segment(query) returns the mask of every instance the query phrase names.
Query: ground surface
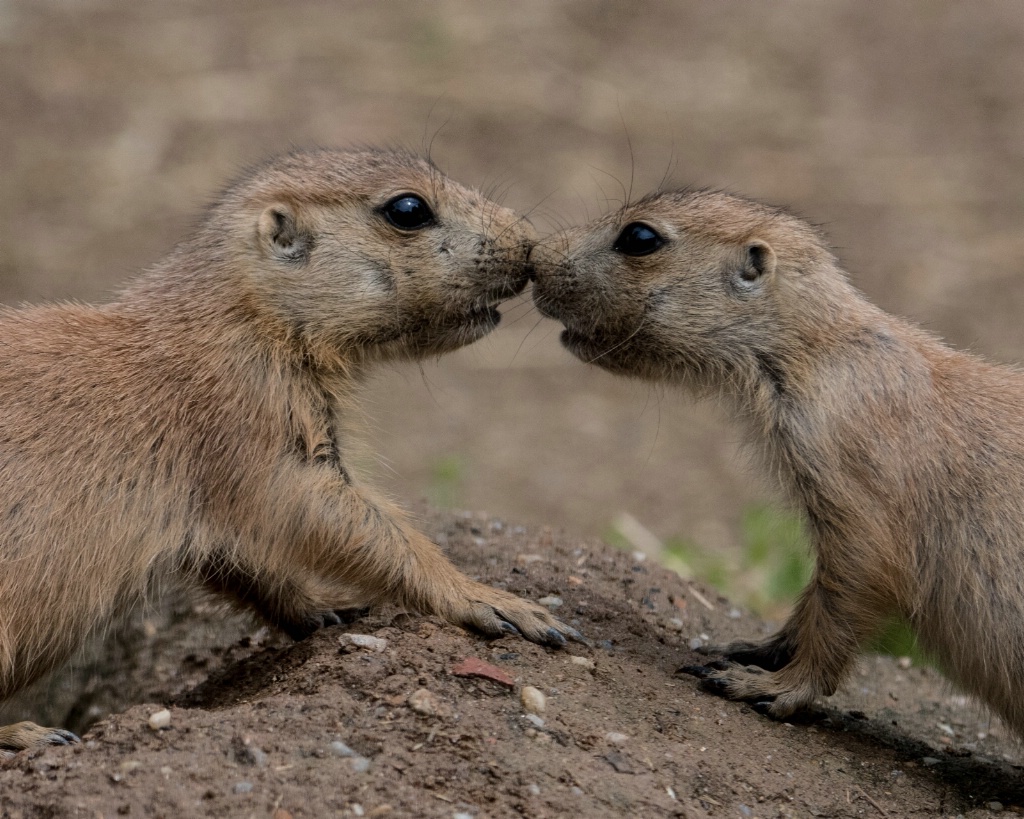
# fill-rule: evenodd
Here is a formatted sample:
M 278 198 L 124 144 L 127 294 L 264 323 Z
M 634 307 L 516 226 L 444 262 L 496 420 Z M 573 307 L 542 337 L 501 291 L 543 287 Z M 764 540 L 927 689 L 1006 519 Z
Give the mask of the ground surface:
M 987 816 L 997 800 L 1006 811 L 1024 803 L 1024 784 L 1018 759 L 1001 726 L 948 690 L 936 672 L 900 666 L 890 658 L 866 657 L 849 685 L 808 722 L 776 723 L 697 690 L 694 679 L 674 673 L 680 665 L 698 660 L 691 642 L 760 633 L 765 627 L 703 587 L 602 544 L 547 530 L 518 528 L 484 515 L 429 515 L 425 527 L 467 571 L 536 599 L 559 597 L 558 614 L 582 629 L 593 644 L 552 651 L 512 638 L 489 642 L 439 622 L 392 611 L 377 612 L 354 624 L 327 629 L 298 644 L 260 630 L 232 645 L 199 647 L 162 679 L 129 668 L 121 676 L 141 689 L 144 703 L 95 724 L 79 747 L 27 752 L 0 770 L 1 817 L 297 817 L 346 816 L 501 817 L 527 816 L 920 817 Z M 511 685 L 453 673 L 468 657 L 483 660 L 508 676 Z M 541 722 L 527 718 L 520 698 L 523 686 L 534 686 L 547 696 Z M 151 633 L 149 657 L 166 671 L 163 655 L 176 656 L 180 641 Z M 387 642 L 381 652 L 345 644 L 345 633 L 371 635 Z M 169 705 L 171 726 L 155 732 L 146 723 L 152 714 Z M 207 608 L 194 617 L 205 629 Z
M 1024 17 L 1019 0 L 701 2 L 697 0 L 337 3 L 320 0 L 0 0 L 0 300 L 108 299 L 119 284 L 183 239 L 200 208 L 240 166 L 295 144 L 396 143 L 426 149 L 458 180 L 496 191 L 508 205 L 530 212 L 541 231 L 607 212 L 631 187 L 634 197 L 669 181 L 723 187 L 789 206 L 826 227 L 856 284 L 878 303 L 986 356 L 1009 362 L 1024 359 Z M 337 628 L 296 645 L 177 597 L 6 713 L 78 725 L 143 702 L 97 727 L 94 747 L 48 751 L 0 772 L 0 815 L 80 815 L 271 816 L 275 803 L 298 817 L 391 810 L 392 815 L 587 815 L 866 816 L 984 815 L 986 803 L 1022 804 L 1015 751 L 980 711 L 949 694 L 935 673 L 870 659 L 832 706 L 831 723 L 786 728 L 696 693 L 693 681 L 673 675 L 693 637 L 747 634 L 762 627 L 696 586 L 715 608 L 707 610 L 684 581 L 573 535 L 483 531 L 483 545 L 449 518 L 429 524 L 465 566 L 535 597 L 557 594 L 595 642 L 593 673 L 558 654 L 509 640 L 488 644 L 439 624 L 380 615 L 351 628 L 388 639 L 384 654 L 338 654 Z M 442 361 L 380 374 L 366 395 L 367 432 L 381 484 L 405 500 L 421 497 L 594 536 L 627 511 L 661 539 L 681 536 L 736 568 L 742 564 L 742 512 L 768 495 L 739 457 L 736 434 L 713 408 L 583 367 L 557 347 L 557 329 L 524 303 L 507 307 L 505 324 L 488 339 Z M 451 676 L 452 665 L 471 655 L 490 661 L 516 678 L 515 691 Z M 518 698 L 523 683 L 550 695 L 542 730 L 524 721 Z M 434 693 L 450 716 L 420 716 L 401 704 L 420 687 Z M 330 750 L 338 739 L 371 761 L 364 774 Z M 172 727 L 156 735 L 144 726 L 150 713 L 170 703 Z M 510 575 L 520 553 L 544 557 Z M 622 747 L 607 744 L 608 731 L 629 735 Z M 682 627 L 658 632 L 674 616 Z

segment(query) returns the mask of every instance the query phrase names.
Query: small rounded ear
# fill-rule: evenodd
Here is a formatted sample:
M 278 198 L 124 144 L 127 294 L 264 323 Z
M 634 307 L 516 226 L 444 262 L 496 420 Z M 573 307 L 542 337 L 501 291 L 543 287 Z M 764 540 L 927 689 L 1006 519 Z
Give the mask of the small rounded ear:
M 770 245 L 761 240 L 751 240 L 744 245 L 737 275 L 740 284 L 747 287 L 751 286 L 765 279 L 774 273 L 777 260 L 774 252 Z
M 257 225 L 257 230 L 260 243 L 273 257 L 280 261 L 293 263 L 303 262 L 308 258 L 313 243 L 311 234 L 300 227 L 294 208 L 284 203 L 277 203 L 266 208 L 260 215 Z

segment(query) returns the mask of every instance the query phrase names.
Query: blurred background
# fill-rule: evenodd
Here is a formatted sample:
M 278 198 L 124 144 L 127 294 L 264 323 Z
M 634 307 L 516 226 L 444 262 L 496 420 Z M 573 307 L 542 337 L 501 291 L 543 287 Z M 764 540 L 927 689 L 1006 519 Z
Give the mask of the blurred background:
M 295 145 L 398 144 L 429 152 L 442 168 L 464 183 L 499 191 L 506 204 L 528 212 L 542 231 L 597 215 L 663 182 L 721 187 L 789 207 L 825 227 L 857 285 L 883 307 L 914 319 L 954 343 L 1000 361 L 1018 361 L 1024 354 L 1024 7 L 1017 0 L 736 2 L 416 2 L 0 0 L 0 302 L 110 299 L 119 284 L 184 238 L 199 210 L 242 165 Z M 504 325 L 485 341 L 439 361 L 380 373 L 366 390 L 367 425 L 380 483 L 396 496 L 600 535 L 721 583 L 740 600 L 768 612 L 798 586 L 806 569 L 799 527 L 743 457 L 736 432 L 716 409 L 671 390 L 618 380 L 574 361 L 558 347 L 557 329 L 524 302 L 509 304 Z

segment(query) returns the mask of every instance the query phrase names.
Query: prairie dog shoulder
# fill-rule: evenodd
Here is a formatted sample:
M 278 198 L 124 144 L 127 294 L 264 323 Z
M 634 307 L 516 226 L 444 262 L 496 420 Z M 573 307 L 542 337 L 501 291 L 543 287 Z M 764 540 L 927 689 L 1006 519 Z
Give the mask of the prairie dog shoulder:
M 563 342 L 577 357 L 622 374 L 666 381 L 725 398 L 806 516 L 816 551 L 815 575 L 783 629 L 768 641 L 727 646 L 724 655 L 738 664 L 724 671 L 696 668 L 711 691 L 760 703 L 766 712 L 782 717 L 820 695 L 830 695 L 847 675 L 858 649 L 891 615 L 904 616 L 953 680 L 988 703 L 1020 734 L 1024 733 L 1024 600 L 1018 590 L 1024 579 L 1024 512 L 1018 499 L 1024 488 L 1024 381 L 1020 373 L 950 349 L 925 332 L 875 307 L 852 287 L 820 234 L 807 223 L 781 210 L 717 191 L 657 193 L 581 228 L 574 228 L 548 239 L 535 252 L 534 300 L 541 311 L 564 322 Z

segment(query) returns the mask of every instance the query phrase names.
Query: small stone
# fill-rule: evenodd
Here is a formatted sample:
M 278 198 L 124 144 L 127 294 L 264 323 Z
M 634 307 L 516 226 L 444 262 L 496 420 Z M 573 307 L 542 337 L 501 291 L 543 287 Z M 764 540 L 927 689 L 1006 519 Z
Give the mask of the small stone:
M 924 756 L 926 757 L 922 757 L 920 761 L 923 766 L 927 767 L 931 767 L 939 764 L 941 760 L 937 758 L 929 756 Z
M 734 607 L 729 610 L 728 615 L 729 619 L 740 619 L 742 616 L 742 611 L 739 609 Z
M 501 669 L 491 664 L 474 657 L 468 657 L 452 668 L 452 675 L 467 677 L 482 677 L 510 688 L 514 686 L 514 679 Z
M 543 714 L 546 708 L 546 696 L 538 689 L 532 686 L 524 686 L 521 691 L 520 695 L 520 699 L 524 709 L 528 713 L 539 715 Z
M 994 812 L 999 812 L 1004 809 L 1004 805 L 999 801 L 991 801 L 986 803 L 986 807 L 990 810 Z
M 387 815 L 391 813 L 393 808 L 389 803 L 384 803 L 370 810 L 367 817 L 379 817 Z
M 626 743 L 628 736 L 622 733 L 616 732 L 607 732 L 604 739 L 610 744 L 616 746 L 620 746 Z
M 339 740 L 335 740 L 330 743 L 331 752 L 337 756 L 344 757 L 354 757 L 358 755 L 357 753 L 343 742 Z
M 253 791 L 254 786 L 251 782 L 245 781 L 236 783 L 233 787 L 233 792 L 236 794 L 247 794 Z
M 354 773 L 364 773 L 368 771 L 371 765 L 371 761 L 367 758 L 362 756 L 355 756 L 350 759 L 350 764 Z
M 353 814 L 358 817 L 361 817 L 365 815 L 365 812 L 361 804 L 357 803 L 352 803 L 350 807 Z
M 423 687 L 410 694 L 406 702 L 412 711 L 425 716 L 437 716 L 440 711 L 440 704 L 437 697 L 431 692 Z
M 265 767 L 268 761 L 266 753 L 260 748 L 254 744 L 251 737 L 247 736 L 235 736 L 232 740 L 232 749 L 236 760 L 243 765 L 259 767 Z
M 666 623 L 666 627 L 670 630 L 678 632 L 684 628 L 684 623 L 679 617 L 673 617 L 668 619 Z
M 581 667 L 588 670 L 594 670 L 596 666 L 593 660 L 585 657 L 573 655 L 574 656 L 570 656 L 570 663 Z
M 167 709 L 162 709 L 150 715 L 148 719 L 148 725 L 150 729 L 157 731 L 169 727 L 171 723 L 171 712 Z
M 569 575 L 567 578 L 567 582 L 571 585 L 576 586 L 582 585 L 584 582 L 583 578 L 573 575 Z
M 126 773 L 131 773 L 143 767 L 143 763 L 137 760 L 125 760 L 119 766 L 122 771 Z
M 467 812 L 457 812 L 453 814 L 453 819 L 474 819 L 473 815 Z
M 617 773 L 632 774 L 636 773 L 634 768 L 629 759 L 617 751 L 611 751 L 603 757 L 613 768 Z
M 545 723 L 542 718 L 534 714 L 527 714 L 523 717 L 537 728 L 543 728 Z
M 387 640 L 370 635 L 350 633 L 344 633 L 338 638 L 340 643 L 344 646 L 352 646 L 377 653 L 381 653 L 386 649 L 388 644 Z
M 906 670 L 911 668 L 913 664 L 912 658 L 908 656 L 903 656 L 897 659 L 897 664 L 899 668 Z
M 516 555 L 516 562 L 522 565 L 526 565 L 537 562 L 541 562 L 545 559 L 543 555 L 537 554 L 521 554 Z M 515 527 L 518 529 L 521 527 Z
M 532 783 L 527 786 L 528 793 L 532 796 L 539 796 L 541 793 L 541 789 L 536 783 Z
M 703 646 L 703 641 L 698 637 L 693 637 L 688 642 L 688 647 L 692 650 L 697 650 Z
M 954 729 L 948 724 L 939 722 L 941 723 L 937 723 L 937 727 L 945 734 L 950 737 L 954 737 L 955 733 Z
M 550 595 L 539 599 L 538 603 L 550 609 L 555 609 L 561 607 L 564 603 L 561 597 Z

